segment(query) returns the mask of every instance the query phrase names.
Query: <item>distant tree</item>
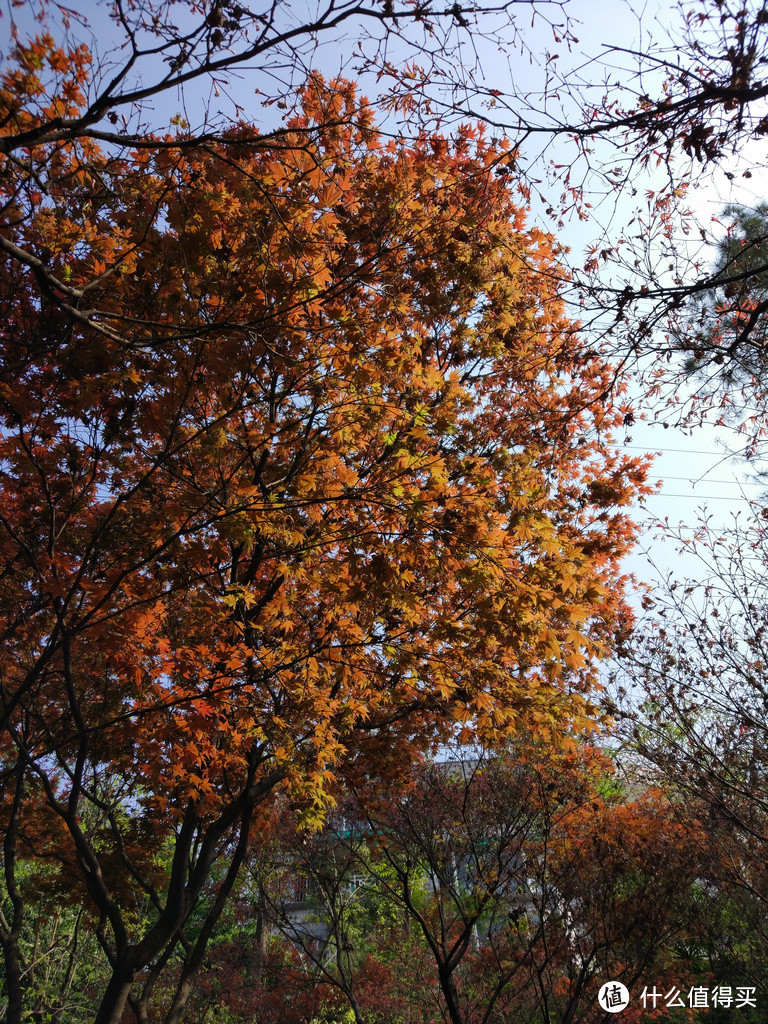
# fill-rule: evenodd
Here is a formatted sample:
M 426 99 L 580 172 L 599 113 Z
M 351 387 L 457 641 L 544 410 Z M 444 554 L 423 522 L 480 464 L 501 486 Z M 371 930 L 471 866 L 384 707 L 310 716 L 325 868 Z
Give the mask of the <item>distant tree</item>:
M 725 391 L 732 395 L 741 388 L 745 402 L 733 402 L 730 418 L 743 416 L 743 405 L 750 401 L 763 405 L 768 365 L 766 355 L 768 299 L 768 205 L 763 204 L 751 209 L 732 206 L 726 207 L 720 219 L 727 225 L 726 234 L 718 242 L 718 256 L 713 269 L 711 288 L 697 296 L 692 304 L 688 320 L 682 325 L 678 343 L 682 351 L 690 353 L 686 365 L 714 393 Z
M 711 969 L 724 977 L 755 985 L 764 993 L 768 990 L 765 968 L 767 937 L 762 923 L 768 901 L 768 704 L 768 604 L 766 600 L 766 532 L 763 516 L 714 536 L 702 526 L 695 540 L 703 580 L 670 580 L 646 599 L 648 614 L 633 642 L 622 650 L 614 690 L 627 744 L 643 757 L 646 775 L 650 773 L 673 795 L 674 807 L 683 807 L 707 834 L 706 859 L 702 872 L 710 898 L 704 901 L 705 944 Z
M 633 991 L 636 1006 L 641 985 L 689 971 L 674 953 L 677 942 L 699 936 L 696 879 L 704 861 L 695 824 L 682 822 L 658 790 L 626 799 L 612 777 L 611 762 L 594 748 L 568 753 L 518 745 L 504 755 L 424 765 L 415 772 L 412 788 L 400 798 L 386 801 L 378 792 L 361 793 L 316 837 L 285 833 L 284 859 L 298 873 L 312 879 L 317 919 L 327 927 L 328 945 L 314 945 L 307 929 L 303 938 L 290 902 L 276 918 L 284 935 L 303 949 L 304 979 L 345 993 L 358 1024 L 370 1024 L 399 1015 L 407 1019 L 449 1020 L 454 1024 L 512 1024 L 552 1020 L 602 1020 L 596 989 L 609 977 L 622 981 Z M 369 928 L 356 931 L 353 920 L 376 902 L 379 912 Z M 406 981 L 407 993 L 391 979 L 383 990 L 371 981 L 395 975 Z

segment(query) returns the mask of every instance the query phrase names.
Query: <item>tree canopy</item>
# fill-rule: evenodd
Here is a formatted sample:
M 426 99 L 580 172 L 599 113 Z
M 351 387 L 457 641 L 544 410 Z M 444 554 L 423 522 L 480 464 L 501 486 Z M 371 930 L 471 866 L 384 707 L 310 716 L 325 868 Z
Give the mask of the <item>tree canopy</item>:
M 338 779 L 347 773 L 390 773 L 431 744 L 456 733 L 493 743 L 524 728 L 546 738 L 590 725 L 596 663 L 626 621 L 619 562 L 633 534 L 626 507 L 644 487 L 645 462 L 618 454 L 609 437 L 623 415 L 612 366 L 587 346 L 563 311 L 557 244 L 526 222 L 497 166 L 507 155 L 475 128 L 408 141 L 384 140 L 351 84 L 314 78 L 304 88 L 301 108 L 274 140 L 238 123 L 219 141 L 113 155 L 90 141 L 43 143 L 28 156 L 47 187 L 21 191 L 13 158 L 5 158 L 3 339 L 0 381 L 3 561 L 2 745 L 6 872 L 30 850 L 60 862 L 76 899 L 86 900 L 114 974 L 95 1020 L 116 1023 L 127 998 L 142 1020 L 158 978 L 177 946 L 184 966 L 166 1020 L 177 1021 L 245 853 L 254 809 L 285 783 L 308 822 L 320 820 Z M 57 60 L 46 42 L 16 52 L 20 66 Z M 18 927 L 1 933 L 12 980 Z M 137 931 L 130 915 L 144 898 L 154 909 Z M 229 866 L 210 890 L 211 869 L 223 860 Z

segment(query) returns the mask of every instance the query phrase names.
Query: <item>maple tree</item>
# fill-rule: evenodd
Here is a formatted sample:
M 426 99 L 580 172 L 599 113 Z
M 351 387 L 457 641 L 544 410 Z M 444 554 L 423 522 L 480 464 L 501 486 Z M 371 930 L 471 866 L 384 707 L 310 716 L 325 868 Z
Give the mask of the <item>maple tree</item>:
M 285 784 L 309 821 L 321 819 L 337 776 L 396 765 L 459 729 L 487 743 L 525 728 L 545 737 L 589 725 L 597 662 L 627 617 L 618 562 L 633 537 L 626 506 L 644 489 L 645 461 L 616 454 L 609 433 L 624 415 L 612 366 L 579 338 L 558 297 L 563 278 L 552 237 L 527 226 L 505 180 L 492 172 L 507 153 L 467 126 L 454 136 L 384 142 L 351 85 L 312 78 L 302 93 L 302 109 L 272 141 L 237 123 L 221 141 L 111 154 L 90 138 L 39 140 L 27 158 L 43 188 L 21 187 L 17 158 L 4 158 L 2 411 L 3 649 L 0 677 L 5 878 L 20 923 L 26 910 L 13 882 L 16 864 L 30 856 L 55 858 L 84 906 L 112 971 L 95 1021 L 117 1022 L 126 1003 L 145 1021 L 159 980 L 180 961 L 165 1020 L 178 1021 L 247 851 L 254 809 Z M 45 39 L 16 48 L 18 70 L 4 79 L 5 96 L 35 96 L 30 67 L 59 68 L 60 53 Z M 11 1022 L 23 1011 L 17 927 L 1 927 Z M 84 102 L 75 87 L 61 98 L 71 118 Z

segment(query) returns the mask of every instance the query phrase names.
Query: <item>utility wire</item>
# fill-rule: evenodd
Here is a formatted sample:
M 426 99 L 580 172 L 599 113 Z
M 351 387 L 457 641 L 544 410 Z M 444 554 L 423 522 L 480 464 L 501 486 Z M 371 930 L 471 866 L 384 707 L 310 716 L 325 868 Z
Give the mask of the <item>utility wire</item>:
M 706 477 L 707 483 L 714 484 L 736 484 L 740 486 L 751 486 L 768 487 L 767 483 L 762 481 L 736 480 L 735 478 L 727 479 L 712 478 Z M 657 478 L 666 481 L 685 481 L 689 482 L 693 485 L 695 483 L 693 479 L 688 477 L 662 475 Z
M 657 493 L 643 496 L 644 500 L 651 498 L 684 498 L 690 500 L 716 500 L 743 503 L 749 500 L 742 497 L 735 497 L 720 495 L 706 495 L 691 493 L 692 494 L 678 493 L 671 493 L 665 491 Z
M 651 454 L 658 452 L 664 453 L 669 452 L 687 454 L 716 455 L 727 458 L 741 458 L 745 461 L 750 461 L 744 458 L 745 449 L 739 452 L 728 453 L 721 450 L 702 450 L 671 448 L 656 446 L 646 446 L 642 445 L 624 444 L 623 448 L 642 451 Z

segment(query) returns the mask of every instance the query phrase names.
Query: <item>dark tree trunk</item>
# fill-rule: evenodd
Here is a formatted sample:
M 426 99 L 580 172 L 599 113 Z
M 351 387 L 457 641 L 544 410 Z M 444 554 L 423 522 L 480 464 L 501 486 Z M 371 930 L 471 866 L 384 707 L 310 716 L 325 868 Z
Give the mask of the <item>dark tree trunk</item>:
M 5 1024 L 21 1024 L 23 1004 L 21 978 L 21 966 L 17 941 L 14 935 L 2 940 L 4 959 L 5 975 L 3 980 L 7 1001 Z

